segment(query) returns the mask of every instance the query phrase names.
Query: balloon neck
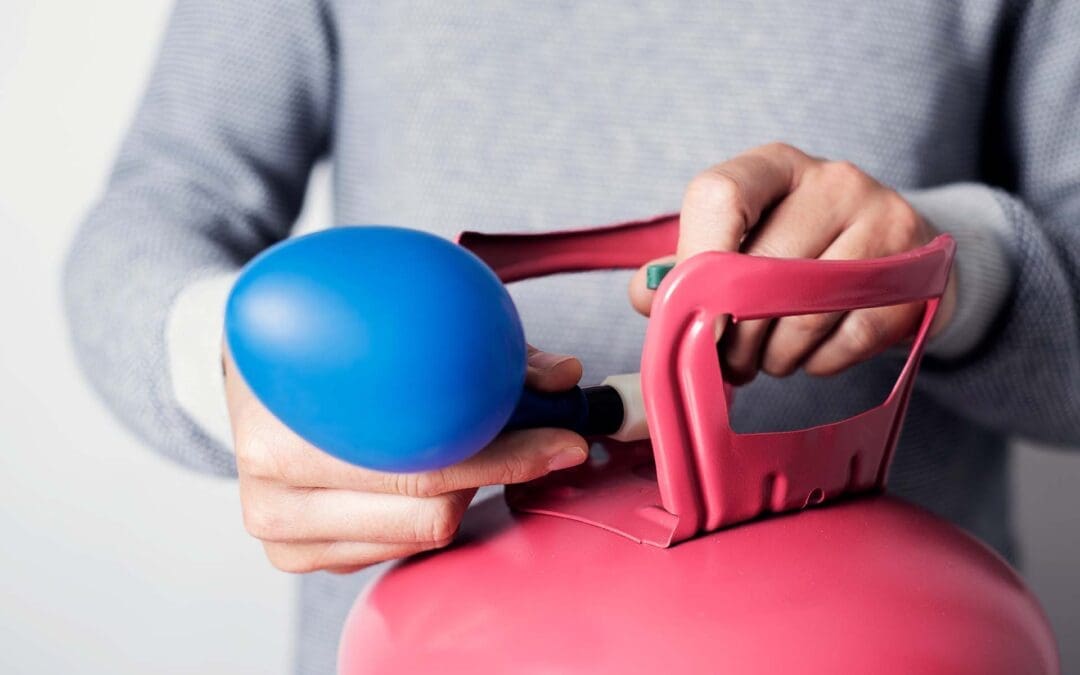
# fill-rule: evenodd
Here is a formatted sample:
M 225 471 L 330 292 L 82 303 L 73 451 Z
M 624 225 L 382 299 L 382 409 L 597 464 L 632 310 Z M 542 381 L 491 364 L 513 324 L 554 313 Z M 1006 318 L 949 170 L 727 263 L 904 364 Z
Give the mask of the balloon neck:
M 609 377 L 602 385 L 584 388 L 577 387 L 561 392 L 542 392 L 525 388 L 513 413 L 504 428 L 508 430 L 549 427 L 570 429 L 584 436 L 611 436 L 625 441 L 638 440 L 649 437 L 641 400 L 639 375 L 634 374 Z

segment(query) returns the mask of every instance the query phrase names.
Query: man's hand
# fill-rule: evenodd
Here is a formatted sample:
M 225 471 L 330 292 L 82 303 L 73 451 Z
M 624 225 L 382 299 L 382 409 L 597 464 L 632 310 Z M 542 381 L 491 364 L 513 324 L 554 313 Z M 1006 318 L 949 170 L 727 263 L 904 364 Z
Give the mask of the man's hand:
M 244 522 L 248 531 L 262 542 L 269 560 L 281 570 L 299 573 L 321 570 L 348 573 L 376 563 L 448 545 L 456 533 L 461 518 L 479 486 L 522 482 L 581 463 L 587 458 L 586 441 L 574 432 L 558 429 L 536 429 L 504 433 L 474 457 L 443 470 L 410 474 L 381 473 L 352 466 L 311 446 L 278 421 L 253 395 L 226 353 L 226 390 L 234 438 Z M 581 364 L 574 358 L 542 352 L 530 347 L 527 385 L 543 391 L 560 391 L 574 386 L 582 376 Z
M 901 253 L 928 243 L 938 233 L 896 192 L 880 184 L 851 163 L 820 160 L 787 145 L 777 143 L 756 148 L 699 174 L 689 185 L 683 201 L 676 261 L 704 251 L 741 251 L 748 254 L 784 258 L 865 259 Z M 865 309 L 852 312 L 785 317 L 775 320 L 749 320 L 726 326 L 722 339 L 722 358 L 726 377 L 737 384 L 750 381 L 760 369 L 774 376 L 788 376 L 800 367 L 815 375 L 835 374 L 913 335 L 922 317 L 923 303 Z M 643 267 L 630 283 L 631 301 L 640 312 L 648 314 L 653 294 L 646 289 Z M 951 278 L 931 331 L 939 332 L 952 316 L 955 302 L 955 279 Z

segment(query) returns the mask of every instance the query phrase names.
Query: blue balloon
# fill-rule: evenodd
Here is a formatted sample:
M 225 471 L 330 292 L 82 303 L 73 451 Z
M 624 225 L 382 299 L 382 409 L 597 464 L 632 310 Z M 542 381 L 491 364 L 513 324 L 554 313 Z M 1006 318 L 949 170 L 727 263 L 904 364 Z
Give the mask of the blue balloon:
M 489 443 L 507 423 L 523 391 L 527 356 L 522 325 L 508 292 L 489 267 L 469 251 L 431 234 L 396 227 L 364 226 L 331 229 L 282 242 L 254 258 L 242 272 L 228 300 L 225 325 L 226 341 L 240 373 L 261 402 L 288 427 L 318 448 L 353 464 L 382 471 L 415 472 L 447 466 L 467 458 Z

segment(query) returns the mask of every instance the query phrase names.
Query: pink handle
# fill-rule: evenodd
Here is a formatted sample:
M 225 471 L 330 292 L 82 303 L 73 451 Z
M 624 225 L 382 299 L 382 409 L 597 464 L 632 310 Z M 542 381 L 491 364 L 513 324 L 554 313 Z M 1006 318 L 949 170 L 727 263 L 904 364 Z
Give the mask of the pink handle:
M 717 314 L 727 314 L 741 320 L 799 314 L 837 311 L 918 301 L 941 295 L 948 278 L 949 264 L 955 245 L 951 237 L 943 234 L 921 248 L 890 257 L 866 260 L 830 261 L 803 259 L 780 259 L 719 252 L 701 253 L 685 261 L 668 274 L 658 291 L 657 302 L 667 305 L 705 308 Z
M 677 540 L 755 517 L 762 513 L 796 509 L 848 493 L 882 488 L 926 337 L 948 279 L 955 244 L 951 237 L 942 236 L 920 249 L 888 258 L 854 261 L 781 260 L 728 253 L 703 253 L 684 261 L 665 278 L 654 301 L 642 358 L 642 382 L 662 501 L 666 509 L 680 518 L 673 538 Z M 852 309 L 929 300 L 915 343 L 893 390 L 882 405 L 846 420 L 792 432 L 739 434 L 731 429 L 728 417 L 729 391 L 722 379 L 714 344 L 716 319 L 729 314 L 737 320 Z
M 651 260 L 675 252 L 678 234 L 678 214 L 667 214 L 648 219 L 589 229 L 529 234 L 486 234 L 474 232 L 464 232 L 458 236 L 458 243 L 476 254 L 490 266 L 504 283 L 557 273 L 603 269 L 630 269 L 639 267 Z

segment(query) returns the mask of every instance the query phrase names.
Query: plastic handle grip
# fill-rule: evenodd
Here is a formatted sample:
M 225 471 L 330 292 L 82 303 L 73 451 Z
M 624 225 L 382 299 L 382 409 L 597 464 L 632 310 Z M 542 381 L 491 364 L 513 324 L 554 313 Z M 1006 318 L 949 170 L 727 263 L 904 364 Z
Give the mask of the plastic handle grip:
M 946 285 L 956 243 L 943 235 L 921 248 L 893 257 L 854 261 L 783 260 L 728 253 L 706 252 L 686 260 L 667 276 L 656 293 L 646 337 L 642 362 L 643 391 L 654 448 L 660 492 L 665 508 L 680 517 L 675 540 L 755 517 L 764 512 L 792 510 L 846 493 L 882 488 L 928 330 Z M 913 346 L 895 387 L 883 405 L 839 422 L 791 432 L 737 434 L 730 428 L 728 409 L 732 391 L 722 379 L 715 348 L 715 323 L 724 315 L 745 319 L 849 310 L 918 301 L 929 301 Z
M 943 234 L 921 248 L 890 257 L 862 260 L 838 260 L 780 259 L 721 252 L 701 253 L 683 262 L 665 278 L 658 289 L 658 302 L 680 308 L 698 307 L 716 314 L 727 314 L 739 320 L 847 310 L 925 300 L 943 294 L 955 245 L 951 237 Z
M 486 234 L 474 232 L 463 232 L 458 238 L 458 243 L 471 251 L 486 262 L 505 283 L 558 273 L 604 269 L 630 269 L 639 267 L 651 260 L 674 252 L 677 241 L 679 220 L 677 214 L 668 214 L 648 219 L 589 229 L 529 234 Z

